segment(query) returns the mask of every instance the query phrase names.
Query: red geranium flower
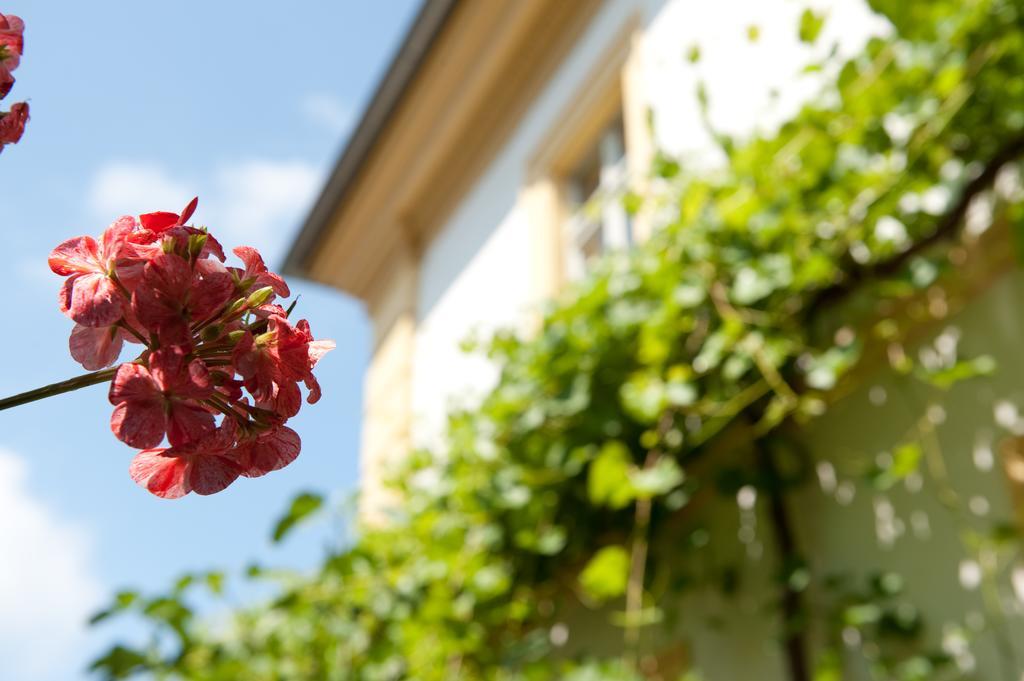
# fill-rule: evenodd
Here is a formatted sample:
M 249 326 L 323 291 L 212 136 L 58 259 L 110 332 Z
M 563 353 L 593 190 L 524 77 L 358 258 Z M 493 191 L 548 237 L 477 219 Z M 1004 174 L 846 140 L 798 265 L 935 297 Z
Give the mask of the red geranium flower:
M 109 401 L 116 406 L 111 419 L 111 427 L 116 436 L 125 443 L 138 448 L 153 448 L 161 442 L 165 434 L 172 447 L 184 445 L 199 439 L 215 429 L 214 415 L 200 401 L 209 398 L 213 391 L 207 368 L 201 360 L 186 361 L 186 353 L 181 347 L 174 346 L 151 353 L 148 368 L 134 363 L 121 364 L 110 387 Z
M 17 16 L 0 14 L 0 58 L 0 63 L 12 71 L 18 67 L 24 48 L 24 22 Z
M 284 307 L 267 301 L 269 297 L 290 295 L 286 282 L 268 269 L 258 251 L 246 246 L 234 250 L 244 267 L 224 266 L 222 248 L 206 231 L 185 224 L 195 212 L 196 198 L 181 213 L 157 212 L 118 219 L 98 240 L 85 236 L 67 240 L 52 251 L 49 261 L 52 271 L 67 278 L 61 290 L 60 309 L 77 322 L 69 341 L 72 356 L 90 371 L 116 363 L 126 340 L 146 346 L 140 357 L 113 370 L 108 400 L 115 406 L 110 425 L 117 438 L 141 450 L 129 468 L 133 479 L 159 497 L 176 498 L 193 491 L 206 495 L 223 489 L 241 474 L 253 478 L 288 465 L 300 452 L 300 437 L 284 423 L 299 411 L 302 400 L 299 382 L 307 384 L 309 403 L 319 400 L 321 390 L 312 372 L 319 359 L 335 346 L 332 341 L 315 341 L 305 319 L 293 326 Z M 165 436 L 170 447 L 159 447 Z
M 142 276 L 142 285 L 137 286 L 132 296 L 132 309 L 140 323 L 148 330 L 158 334 L 162 342 L 173 343 L 186 343 L 190 338 L 190 324 L 207 320 L 226 304 L 234 290 L 234 285 L 229 274 L 225 272 L 194 270 L 187 260 L 172 253 L 161 253 L 147 263 Z
M 127 236 L 135 230 L 135 220 L 124 216 L 112 224 L 102 235 L 99 242 L 89 236 L 81 236 L 67 240 L 56 247 L 49 256 L 49 267 L 57 274 L 68 276 L 60 292 L 59 299 L 61 310 L 77 323 L 91 327 L 104 327 L 112 325 L 121 319 L 126 302 L 117 289 L 114 279 L 117 260 L 125 246 Z

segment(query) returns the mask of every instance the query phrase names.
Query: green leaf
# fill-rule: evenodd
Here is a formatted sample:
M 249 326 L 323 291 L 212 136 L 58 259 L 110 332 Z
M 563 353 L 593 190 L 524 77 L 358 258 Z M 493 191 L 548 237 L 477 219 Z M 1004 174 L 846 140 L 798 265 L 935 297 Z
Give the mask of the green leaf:
M 302 521 L 321 508 L 323 504 L 323 497 L 317 493 L 305 492 L 298 495 L 293 499 L 287 512 L 278 520 L 273 531 L 272 538 L 275 543 L 282 541 L 288 533 Z
M 205 576 L 205 580 L 207 587 L 214 594 L 219 595 L 223 593 L 224 581 L 224 573 L 217 571 L 210 571 Z
M 654 423 L 661 413 L 666 403 L 665 386 L 658 378 L 646 373 L 639 373 L 632 376 L 620 389 L 620 394 L 623 406 L 630 415 L 641 423 L 648 424 Z
M 625 593 L 629 578 L 630 560 L 629 553 L 622 546 L 608 546 L 599 550 L 590 560 L 580 574 L 579 580 L 584 591 L 592 599 L 603 602 L 621 596 Z
M 950 367 L 928 372 L 922 370 L 921 374 L 926 381 L 939 388 L 945 390 L 962 381 L 981 376 L 989 376 L 993 374 L 997 367 L 996 361 L 991 356 L 983 355 L 973 359 L 960 361 Z
M 103 671 L 109 679 L 116 679 L 127 678 L 146 666 L 147 657 L 140 652 L 117 644 L 104 655 L 93 662 L 90 667 L 90 671 Z
M 745 267 L 740 269 L 733 284 L 731 297 L 737 304 L 748 305 L 756 302 L 766 297 L 776 289 L 771 280 L 758 271 L 751 267 Z
M 634 500 L 634 491 L 629 482 L 629 473 L 632 466 L 632 458 L 627 448 L 620 442 L 614 441 L 605 444 L 589 468 L 587 484 L 588 496 L 591 502 L 598 506 L 608 506 L 612 508 L 623 508 Z
M 868 476 L 875 487 L 881 490 L 889 489 L 918 470 L 923 453 L 920 445 L 914 441 L 897 447 L 893 453 L 892 461 L 888 466 L 875 468 Z
M 89 625 L 95 625 L 107 619 L 117 613 L 128 609 L 138 601 L 138 595 L 135 591 L 123 590 L 115 595 L 113 603 L 107 608 L 97 612 L 89 618 Z
M 843 619 L 845 623 L 851 626 L 858 627 L 874 623 L 881 619 L 883 612 L 881 608 L 876 604 L 872 603 L 867 603 L 848 607 L 843 612 Z
M 817 390 L 829 390 L 833 388 L 841 377 L 850 369 L 859 357 L 860 345 L 855 343 L 845 347 L 834 347 L 818 356 L 811 358 L 806 367 L 806 381 L 808 386 Z
M 684 479 L 684 474 L 678 463 L 674 459 L 662 456 L 652 467 L 645 469 L 634 469 L 629 474 L 629 481 L 633 488 L 636 498 L 643 499 L 648 499 L 667 494 L 680 485 Z
M 551 526 L 542 529 L 536 539 L 535 547 L 538 553 L 545 555 L 554 555 L 560 552 L 564 548 L 567 537 L 565 529 L 558 526 Z
M 842 681 L 843 677 L 843 672 L 842 657 L 833 650 L 827 650 L 819 657 L 814 674 L 813 681 Z
M 810 44 L 814 43 L 817 39 L 824 25 L 825 19 L 824 15 L 817 14 L 808 7 L 801 15 L 799 25 L 799 37 L 802 42 Z

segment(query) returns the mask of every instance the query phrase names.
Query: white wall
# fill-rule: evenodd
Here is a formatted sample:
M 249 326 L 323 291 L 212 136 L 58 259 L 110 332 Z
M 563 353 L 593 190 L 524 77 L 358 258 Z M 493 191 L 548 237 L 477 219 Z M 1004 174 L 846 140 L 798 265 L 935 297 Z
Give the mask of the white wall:
M 425 250 L 421 268 L 413 378 L 414 441 L 430 445 L 444 428 L 444 415 L 451 404 L 472 404 L 495 379 L 495 372 L 484 359 L 463 355 L 458 344 L 473 331 L 485 337 L 498 328 L 521 325 L 526 313 L 540 301 L 532 300 L 531 232 L 519 199 L 528 162 L 586 83 L 586 79 L 632 19 L 645 29 L 640 47 L 646 97 L 654 113 L 657 139 L 664 148 L 698 162 L 714 161 L 715 153 L 701 123 L 695 93 L 697 78 L 707 80 L 714 126 L 725 132 L 740 134 L 777 123 L 820 87 L 820 76 L 800 76 L 802 67 L 837 41 L 845 54 L 859 49 L 869 34 L 887 29 L 885 23 L 870 14 L 862 0 L 820 0 L 810 3 L 831 13 L 817 47 L 810 49 L 797 40 L 797 18 L 807 4 L 790 0 L 608 0 L 493 162 Z M 698 43 L 703 57 L 696 67 L 685 60 L 689 47 Z M 747 28 L 758 25 L 760 35 L 756 43 L 749 42 Z

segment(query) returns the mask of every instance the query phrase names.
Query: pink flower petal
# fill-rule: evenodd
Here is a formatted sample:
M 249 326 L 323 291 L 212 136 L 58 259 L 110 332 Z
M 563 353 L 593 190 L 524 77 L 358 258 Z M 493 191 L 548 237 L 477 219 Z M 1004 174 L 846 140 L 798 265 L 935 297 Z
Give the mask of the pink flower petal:
M 293 417 L 298 413 L 301 407 L 301 393 L 296 383 L 289 381 L 281 383 L 274 383 L 271 398 L 266 401 L 260 401 L 257 406 L 271 410 L 284 419 Z
M 173 447 L 185 445 L 199 440 L 206 435 L 213 432 L 216 427 L 214 416 L 202 406 L 191 401 L 171 399 L 166 420 L 166 425 L 168 441 Z
M 252 478 L 261 476 L 269 472 L 283 468 L 296 459 L 300 452 L 301 444 L 299 436 L 291 428 L 280 426 L 239 447 L 242 456 L 240 462 L 243 468 L 242 475 Z
M 159 211 L 140 215 L 139 218 L 143 228 L 158 234 L 178 225 L 179 214 L 163 211 Z
M 29 105 L 23 101 L 12 105 L 10 111 L 5 113 L 0 112 L 0 151 L 4 145 L 17 143 L 21 138 L 24 132 L 25 126 L 29 119 Z M 0 69 L 5 68 L 0 65 Z
M 180 215 L 178 222 L 183 225 L 187 223 L 194 213 L 197 207 L 198 201 L 198 197 L 194 197 L 186 206 Z
M 99 244 L 90 236 L 80 236 L 66 240 L 53 249 L 48 259 L 48 263 L 52 271 L 60 275 L 65 276 L 77 273 L 90 273 L 98 271 L 99 255 Z
M 112 431 L 122 441 L 131 446 L 145 449 L 157 446 L 163 438 L 165 430 L 164 403 L 163 396 L 158 386 L 146 368 L 133 363 L 125 363 L 120 366 L 111 384 L 109 400 L 115 407 L 111 420 Z
M 210 495 L 221 491 L 226 488 L 240 476 L 241 470 L 237 463 L 232 460 L 220 455 L 198 453 L 190 457 L 187 482 L 191 490 L 201 495 Z
M 278 275 L 269 271 L 262 257 L 256 249 L 248 246 L 241 246 L 233 249 L 233 253 L 243 261 L 245 268 L 242 279 L 254 278 L 255 282 L 252 288 L 256 289 L 270 286 L 276 295 L 287 297 L 291 294 L 285 281 Z
M 99 247 L 103 260 L 109 262 L 118 258 L 129 245 L 128 239 L 134 234 L 138 226 L 137 220 L 130 216 L 122 216 L 110 225 L 101 235 Z
M 190 297 L 190 304 L 194 321 L 205 320 L 222 309 L 234 292 L 234 283 L 229 273 L 225 271 L 207 271 L 193 286 Z
M 311 373 L 303 380 L 309 392 L 307 396 L 307 402 L 310 404 L 314 404 L 320 400 L 322 396 L 322 392 L 319 383 L 313 374 Z
M 165 429 L 165 422 L 162 405 L 157 399 L 147 402 L 136 401 L 130 402 L 122 402 L 116 405 L 111 418 L 111 428 L 117 438 L 130 446 L 138 448 L 151 448 L 157 446 L 163 440 Z
M 74 274 L 67 281 L 64 291 L 64 299 L 61 306 L 72 320 L 84 326 L 95 327 L 106 327 L 112 325 L 122 318 L 125 300 L 112 281 L 103 274 Z M 66 288 L 70 284 L 70 291 Z M 70 299 L 66 296 L 70 292 Z
M 308 343 L 309 356 L 310 368 L 314 368 L 322 357 L 330 351 L 336 349 L 336 343 L 332 340 L 319 340 Z
M 123 337 L 118 327 L 87 327 L 76 324 L 71 334 L 69 341 L 71 356 L 87 370 L 94 371 L 111 365 L 118 359 L 123 345 Z
M 186 480 L 187 468 L 187 461 L 179 457 L 167 456 L 164 449 L 148 449 L 138 453 L 130 464 L 129 473 L 133 480 L 153 494 L 161 498 L 174 499 L 182 497 L 189 492 Z

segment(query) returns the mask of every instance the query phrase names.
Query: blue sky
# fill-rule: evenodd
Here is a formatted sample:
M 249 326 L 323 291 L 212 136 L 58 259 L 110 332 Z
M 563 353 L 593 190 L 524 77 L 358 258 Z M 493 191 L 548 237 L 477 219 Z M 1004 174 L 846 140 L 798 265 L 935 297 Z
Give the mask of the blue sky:
M 55 307 L 59 278 L 46 267 L 46 256 L 58 241 L 81 234 L 97 234 L 120 214 L 179 209 L 196 193 L 201 198 L 196 218 L 228 246 L 251 244 L 278 263 L 414 13 L 419 0 L 294 3 L 286 9 L 267 2 L 75 3 L 5 0 L 0 10 L 26 19 L 26 53 L 7 103 L 29 99 L 32 117 L 22 142 L 0 153 L 0 245 L 6 265 L 0 271 L 8 312 L 0 339 L 0 395 L 7 395 L 83 372 L 66 350 L 71 323 Z M 293 423 L 303 439 L 303 453 L 291 467 L 257 480 L 241 480 L 220 495 L 163 502 L 135 486 L 126 473 L 133 452 L 111 435 L 105 388 L 97 387 L 0 413 L 0 651 L 5 677 L 16 681 L 85 678 L 84 663 L 120 632 L 116 629 L 87 630 L 82 619 L 120 586 L 157 590 L 184 571 L 214 567 L 237 571 L 253 561 L 297 567 L 311 566 L 327 544 L 343 541 L 336 523 L 307 527 L 279 548 L 269 545 L 270 526 L 296 491 L 325 490 L 341 501 L 356 487 L 362 375 L 369 352 L 369 330 L 362 307 L 339 293 L 305 282 L 291 281 L 293 291 L 303 294 L 298 310 L 319 337 L 335 338 L 339 347 L 319 365 L 324 400 L 303 410 Z

